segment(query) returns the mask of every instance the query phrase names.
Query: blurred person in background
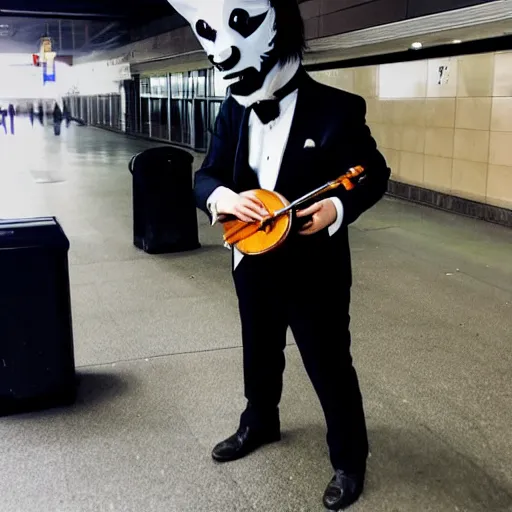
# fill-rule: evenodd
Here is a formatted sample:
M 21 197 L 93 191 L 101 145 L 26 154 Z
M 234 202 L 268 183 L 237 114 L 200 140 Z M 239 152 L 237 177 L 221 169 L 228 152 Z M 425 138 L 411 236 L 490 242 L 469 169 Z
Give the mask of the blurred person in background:
M 10 119 L 10 133 L 14 135 L 14 118 L 16 114 L 16 111 L 13 104 L 9 104 L 8 110 L 8 114 Z
M 3 127 L 5 134 L 7 134 L 6 118 L 8 114 L 6 109 L 4 107 L 0 107 L 0 113 L 1 123 Z
M 40 102 L 38 106 L 38 116 L 40 123 L 40 124 L 44 126 L 44 113 L 43 104 Z
M 57 102 L 56 101 L 53 113 L 54 132 L 56 136 L 60 135 L 61 131 L 61 126 L 63 119 L 63 114 L 61 109 Z
M 29 106 L 28 110 L 29 114 L 29 117 L 32 127 L 34 123 L 35 112 L 34 105 L 31 103 Z

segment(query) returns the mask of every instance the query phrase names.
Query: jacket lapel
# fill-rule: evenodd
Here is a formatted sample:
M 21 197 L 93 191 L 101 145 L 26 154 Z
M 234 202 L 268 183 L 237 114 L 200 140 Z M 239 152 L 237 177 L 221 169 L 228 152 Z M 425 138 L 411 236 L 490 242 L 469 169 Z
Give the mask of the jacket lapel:
M 234 182 L 238 192 L 256 188 L 259 188 L 258 181 L 256 174 L 249 166 L 249 117 L 252 109 L 245 108 L 239 130 L 239 136 L 234 165 Z

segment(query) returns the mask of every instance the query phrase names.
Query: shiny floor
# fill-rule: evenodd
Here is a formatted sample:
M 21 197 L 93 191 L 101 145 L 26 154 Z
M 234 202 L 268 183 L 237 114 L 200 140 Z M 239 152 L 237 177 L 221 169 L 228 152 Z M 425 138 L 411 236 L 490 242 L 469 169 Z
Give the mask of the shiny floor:
M 290 336 L 282 408 L 283 440 L 240 461 L 219 467 L 210 459 L 211 446 L 234 431 L 243 403 L 240 339 L 236 302 L 229 269 L 230 253 L 221 246 L 219 230 L 208 226 L 205 215 L 199 213 L 202 249 L 190 253 L 150 256 L 132 246 L 131 180 L 127 165 L 132 155 L 155 144 L 92 128 L 72 126 L 56 138 L 51 129 L 18 121 L 16 136 L 0 134 L 0 217 L 57 215 L 71 241 L 70 254 L 76 361 L 81 378 L 80 399 L 72 408 L 0 418 L 1 477 L 0 482 L 0 512 L 167 512 L 208 511 L 313 512 L 323 510 L 320 499 L 331 474 L 326 450 L 323 415 Z M 364 395 L 372 450 L 365 492 L 353 512 L 512 512 L 512 230 L 387 198 L 351 227 L 354 276 L 352 312 L 353 352 Z

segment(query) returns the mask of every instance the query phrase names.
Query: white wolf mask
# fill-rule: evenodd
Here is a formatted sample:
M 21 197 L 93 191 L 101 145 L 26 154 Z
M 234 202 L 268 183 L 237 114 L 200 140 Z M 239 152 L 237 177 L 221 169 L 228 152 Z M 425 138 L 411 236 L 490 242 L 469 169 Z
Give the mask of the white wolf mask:
M 207 54 L 210 61 L 217 68 L 224 79 L 229 80 L 239 78 L 243 72 L 253 68 L 259 73 L 262 68 L 262 63 L 274 46 L 276 13 L 269 0 L 167 0 L 171 5 L 187 20 Z

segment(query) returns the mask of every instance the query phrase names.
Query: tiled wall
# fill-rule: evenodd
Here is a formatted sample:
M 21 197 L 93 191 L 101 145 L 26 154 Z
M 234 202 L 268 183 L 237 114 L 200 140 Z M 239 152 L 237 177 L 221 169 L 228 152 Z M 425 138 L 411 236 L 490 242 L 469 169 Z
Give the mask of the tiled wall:
M 314 72 L 310 74 L 321 82 L 359 94 L 366 99 L 368 108 L 367 120 L 373 134 L 392 169 L 392 179 L 492 205 L 512 209 L 512 51 L 356 68 Z

